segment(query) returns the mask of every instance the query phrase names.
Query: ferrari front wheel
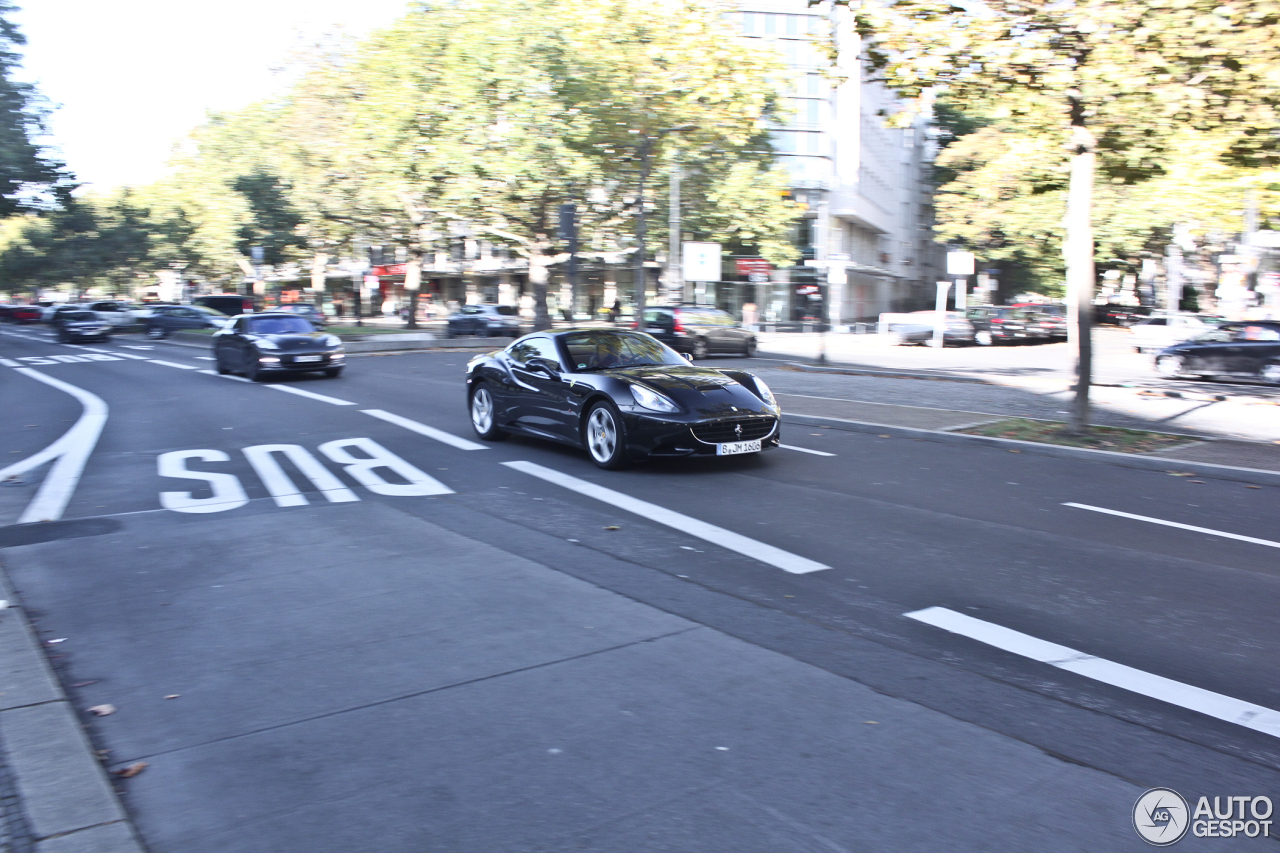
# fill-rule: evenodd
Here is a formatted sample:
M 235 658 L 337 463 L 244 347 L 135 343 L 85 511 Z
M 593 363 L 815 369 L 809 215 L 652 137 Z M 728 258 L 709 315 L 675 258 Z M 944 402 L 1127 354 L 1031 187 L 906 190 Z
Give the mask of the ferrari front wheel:
M 595 404 L 587 416 L 584 439 L 588 452 L 594 462 L 601 468 L 613 470 L 625 467 L 628 461 L 625 451 L 625 435 L 620 416 L 614 406 L 607 402 L 602 401 Z

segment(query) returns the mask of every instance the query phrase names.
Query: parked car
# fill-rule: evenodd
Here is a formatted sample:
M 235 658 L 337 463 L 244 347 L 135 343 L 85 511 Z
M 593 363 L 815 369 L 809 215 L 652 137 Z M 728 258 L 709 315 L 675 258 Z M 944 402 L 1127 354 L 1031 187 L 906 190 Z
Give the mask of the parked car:
M 55 315 L 54 324 L 57 330 L 57 339 L 63 343 L 76 343 L 88 340 L 108 341 L 111 331 L 111 326 L 100 318 L 96 312 L 81 308 L 80 310 L 60 311 Z
M 1155 359 L 1155 367 L 1161 375 L 1170 378 L 1185 376 L 1229 376 L 1258 379 L 1273 384 L 1280 384 L 1280 321 L 1251 321 L 1240 323 L 1227 323 L 1205 332 L 1190 340 L 1175 344 L 1161 351 Z
M 446 336 L 451 337 L 468 334 L 487 337 L 498 336 L 518 337 L 520 323 L 517 310 L 514 306 L 485 304 L 470 304 L 463 306 L 448 318 L 446 328 Z
M 145 319 L 145 333 L 147 337 L 156 340 L 165 338 L 176 331 L 221 328 L 231 318 L 213 309 L 200 305 L 161 305 L 153 308 L 150 316 Z
M 88 310 L 95 312 L 100 320 L 114 326 L 130 325 L 137 322 L 132 306 L 128 303 L 116 300 L 106 300 L 91 303 L 87 306 Z
M 1106 325 L 1129 326 L 1151 315 L 1154 311 L 1150 307 L 1142 306 L 1127 306 L 1108 303 L 1101 305 L 1095 305 L 1094 323 L 1098 325 Z
M 977 306 L 966 310 L 966 317 L 974 328 L 974 339 L 977 344 L 985 346 L 1003 343 L 1025 342 L 1034 339 L 1042 339 L 1048 336 L 1045 329 L 1034 324 L 1039 322 L 1035 315 L 1026 309 L 1009 306 Z
M 679 353 L 687 353 L 694 359 L 702 359 L 714 353 L 734 353 L 749 357 L 754 355 L 757 345 L 756 335 L 745 328 L 726 312 L 709 306 L 692 304 L 680 304 L 671 306 L 646 307 L 644 315 L 646 332 Z
M 345 351 L 339 338 L 316 329 L 306 318 L 286 312 L 263 312 L 235 317 L 213 336 L 216 367 L 219 374 L 241 373 L 252 381 L 260 381 L 270 374 L 320 372 L 331 378 L 340 376 L 345 363 Z
M 42 310 L 39 306 L 33 305 L 14 305 L 9 308 L 8 317 L 12 322 L 20 324 L 27 324 L 39 322 L 42 316 Z
M 192 304 L 209 308 L 229 317 L 254 312 L 254 305 L 252 297 L 234 294 L 214 294 L 196 297 L 192 300 Z
M 281 305 L 271 311 L 293 314 L 307 318 L 316 328 L 324 328 L 327 324 L 327 320 L 324 314 L 312 303 L 296 302 Z
M 1036 316 L 1030 329 L 1032 336 L 1046 338 L 1051 341 L 1056 340 L 1066 340 L 1068 336 L 1067 319 L 1067 311 L 1065 306 L 1052 303 L 1013 303 L 1010 307 L 1023 309 Z
M 910 318 L 907 322 L 891 322 L 887 324 L 887 330 L 893 342 L 898 345 L 927 345 L 934 339 L 935 311 L 925 310 L 903 315 L 904 320 Z M 975 340 L 974 326 L 970 323 L 963 312 L 947 311 L 943 333 L 943 345 L 973 344 Z
M 781 409 L 765 383 L 748 372 L 698 367 L 650 335 L 615 329 L 572 329 L 556 332 L 539 332 L 518 339 L 504 350 L 475 357 L 467 366 L 467 403 L 473 426 L 479 437 L 492 442 L 514 432 L 584 448 L 596 465 L 611 470 L 648 456 L 720 456 L 759 452 L 779 446 Z
M 1210 331 L 1225 322 L 1223 319 L 1190 314 L 1164 314 L 1143 319 L 1129 327 L 1134 350 L 1139 353 L 1158 352 L 1174 344 L 1191 339 Z

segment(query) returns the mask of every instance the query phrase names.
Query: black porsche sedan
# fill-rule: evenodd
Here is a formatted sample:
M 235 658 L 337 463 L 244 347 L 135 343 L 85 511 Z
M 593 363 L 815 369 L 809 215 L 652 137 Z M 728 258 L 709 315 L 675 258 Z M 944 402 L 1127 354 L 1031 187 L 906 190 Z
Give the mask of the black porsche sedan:
M 570 329 L 535 333 L 518 339 L 505 349 L 475 357 L 467 366 L 467 401 L 474 429 L 483 440 L 498 440 L 514 432 L 585 448 L 593 461 L 602 468 L 616 469 L 642 458 L 654 456 L 723 456 L 758 452 L 779 446 L 781 410 L 765 382 L 747 371 L 698 367 L 648 334 L 618 330 Z
M 1225 324 L 1209 330 L 1194 338 L 1163 349 L 1155 358 L 1155 367 L 1162 376 L 1169 378 L 1184 376 L 1226 376 L 1258 380 L 1271 384 L 1280 384 L 1280 321 L 1249 321 Z
M 99 318 L 97 314 L 88 310 L 62 311 L 55 315 L 54 324 L 57 329 L 57 339 L 63 343 L 74 343 L 87 340 L 108 341 L 110 334 L 110 326 Z
M 345 362 L 345 352 L 339 337 L 317 330 L 305 317 L 287 313 L 260 313 L 239 316 L 213 335 L 214 353 L 218 374 L 241 373 L 253 381 L 259 381 L 268 375 L 320 371 L 331 377 L 340 376 Z

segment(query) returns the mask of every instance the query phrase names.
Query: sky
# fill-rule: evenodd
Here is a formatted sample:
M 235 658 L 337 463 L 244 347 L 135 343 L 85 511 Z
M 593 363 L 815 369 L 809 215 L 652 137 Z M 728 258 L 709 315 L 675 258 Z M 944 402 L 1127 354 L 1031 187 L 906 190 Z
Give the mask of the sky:
M 92 190 L 149 183 L 162 176 L 174 144 L 200 123 L 208 112 L 240 108 L 283 89 L 288 79 L 283 69 L 292 55 L 324 34 L 341 31 L 356 37 L 391 23 L 409 8 L 406 0 L 64 0 L 18 0 L 26 5 L 11 17 L 27 38 L 20 78 L 37 84 L 42 95 L 56 108 L 49 122 L 51 137 L 45 141 Z

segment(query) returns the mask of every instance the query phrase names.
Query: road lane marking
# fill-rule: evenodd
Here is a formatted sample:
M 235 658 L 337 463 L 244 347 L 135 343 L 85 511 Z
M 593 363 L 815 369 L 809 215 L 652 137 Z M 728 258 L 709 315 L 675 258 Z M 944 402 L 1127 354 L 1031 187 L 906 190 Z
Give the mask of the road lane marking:
M 130 349 L 140 350 L 144 350 L 149 351 L 155 348 L 152 346 L 133 345 L 125 344 L 120 344 L 120 346 Z
M 907 617 L 1021 656 L 1101 682 L 1280 738 L 1280 712 L 1110 661 L 941 607 L 937 606 L 903 614 Z
M 289 444 L 271 444 L 245 447 L 242 451 L 278 506 L 284 507 L 291 506 L 309 505 L 309 502 L 272 454 L 280 453 L 287 457 L 329 502 L 352 502 L 361 500 L 321 463 L 302 446 Z
M 1120 517 L 1212 535 L 1271 547 L 1280 548 L 1280 542 L 1273 541 L 1196 526 L 1139 515 L 1098 507 L 1070 502 L 1065 502 L 1065 506 L 1112 515 Z
M 151 359 L 147 359 L 152 363 L 175 368 L 187 370 L 195 370 L 199 368 L 197 366 L 185 365 L 161 360 Z
M 485 445 L 459 437 L 439 429 L 381 410 L 360 410 L 364 413 L 449 445 L 462 450 L 485 450 L 490 449 Z
M 453 494 L 453 490 L 442 483 L 391 452 L 369 438 L 354 438 L 330 441 L 319 445 L 318 449 L 331 460 L 343 466 L 346 473 L 376 494 L 388 496 L 425 496 Z M 390 470 L 408 483 L 388 483 L 380 474 L 376 473 L 380 469 Z M 363 458 L 351 455 L 350 448 L 355 448 L 366 454 Z
M 192 471 L 185 466 L 188 459 L 197 459 L 208 462 L 229 462 L 231 457 L 226 453 L 215 449 L 198 449 L 192 450 L 166 452 L 157 457 L 158 475 L 163 477 L 199 480 L 207 482 L 212 494 L 207 498 L 195 498 L 192 492 L 161 492 L 159 496 L 162 507 L 176 512 L 204 514 L 235 509 L 248 503 L 248 498 L 238 478 L 231 473 Z
M 831 567 L 668 509 L 527 461 L 514 461 L 501 464 L 683 532 L 794 574 L 801 574 L 829 569 Z
M 7 358 L 0 358 L 0 364 L 3 364 L 4 366 L 16 368 L 21 366 L 21 363 Z
M 203 374 L 214 376 L 219 376 L 222 378 L 243 382 L 252 382 L 249 379 L 242 377 L 226 374 L 220 374 L 215 370 L 202 369 L 202 370 L 197 371 Z
M 212 357 L 204 357 L 198 356 L 194 359 L 200 360 L 211 361 L 216 361 L 216 358 Z
M 272 388 L 281 391 L 336 405 L 346 406 L 357 404 L 329 396 L 292 387 L 283 385 L 265 385 L 264 387 Z
M 45 375 L 31 368 L 19 367 L 17 371 L 75 397 L 83 407 L 82 415 L 72 427 L 58 439 L 43 450 L 26 459 L 0 470 L 0 480 L 29 471 L 49 461 L 56 459 L 34 497 L 18 520 L 18 524 L 59 520 L 77 485 L 89 456 L 95 447 L 108 415 L 108 407 L 102 399 L 87 391 Z
M 121 352 L 113 352 L 112 354 L 128 359 L 139 360 L 151 360 L 146 357 L 134 354 Z
M 783 444 L 779 444 L 780 449 L 781 448 L 806 453 L 819 456 L 830 457 L 837 456 L 834 453 L 821 451 L 795 446 Z

